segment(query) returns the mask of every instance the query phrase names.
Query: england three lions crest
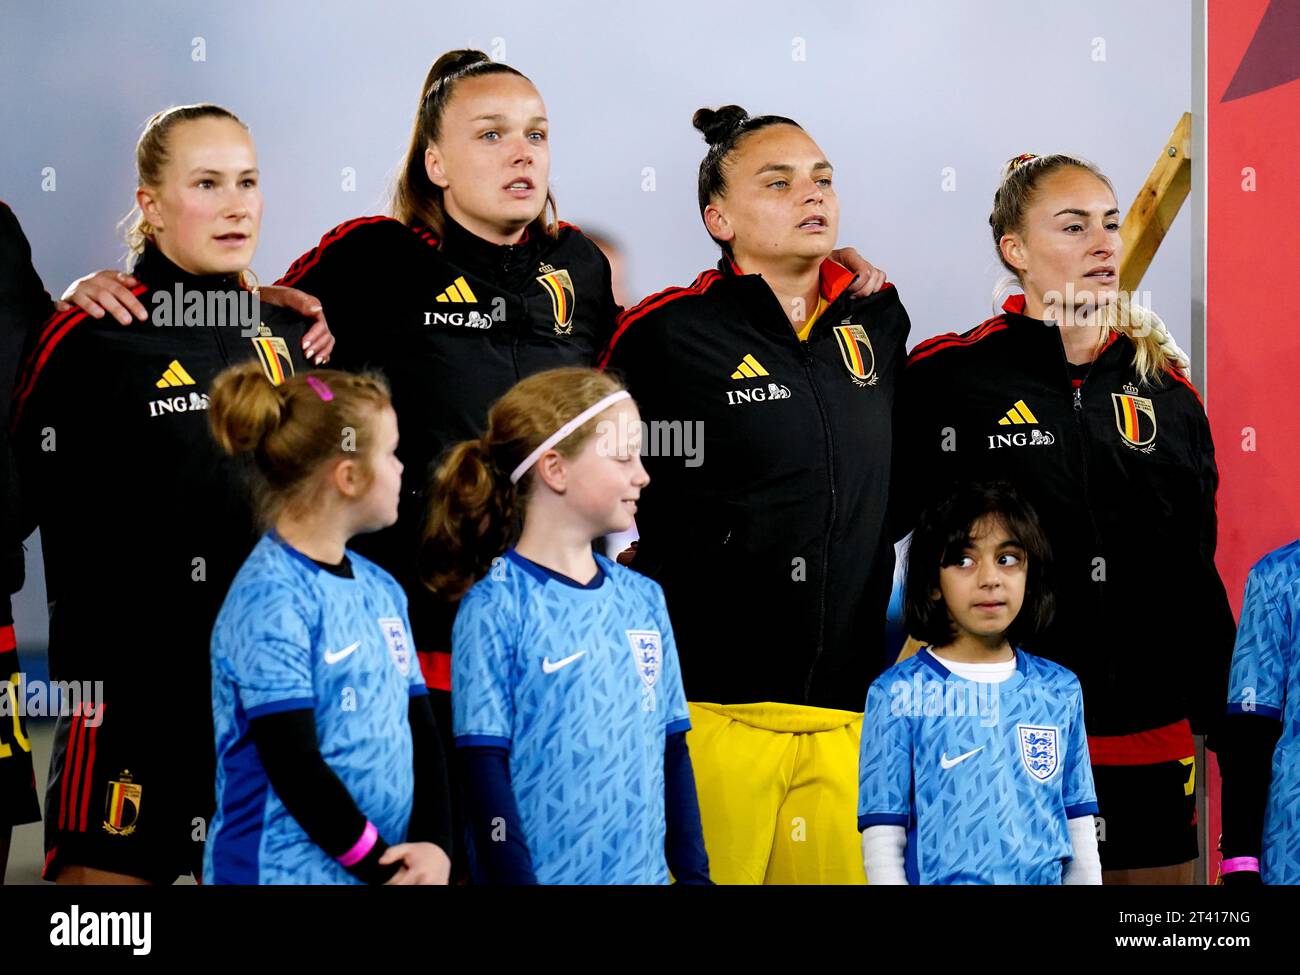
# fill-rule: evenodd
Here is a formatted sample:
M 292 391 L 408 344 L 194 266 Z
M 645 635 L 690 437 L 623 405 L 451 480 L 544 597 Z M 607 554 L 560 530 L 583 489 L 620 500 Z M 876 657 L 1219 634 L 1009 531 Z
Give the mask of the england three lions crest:
M 411 659 L 410 644 L 403 621 L 399 618 L 380 618 L 378 622 L 393 661 L 399 671 L 404 677 L 410 675 Z
M 1046 781 L 1054 775 L 1059 766 L 1059 731 L 1056 727 L 1046 726 L 1032 726 L 1018 724 L 1016 727 L 1020 754 L 1026 769 L 1033 778 L 1039 781 Z
M 627 630 L 626 634 L 631 647 L 638 675 L 647 688 L 653 688 L 660 673 L 662 661 L 661 636 L 659 630 Z

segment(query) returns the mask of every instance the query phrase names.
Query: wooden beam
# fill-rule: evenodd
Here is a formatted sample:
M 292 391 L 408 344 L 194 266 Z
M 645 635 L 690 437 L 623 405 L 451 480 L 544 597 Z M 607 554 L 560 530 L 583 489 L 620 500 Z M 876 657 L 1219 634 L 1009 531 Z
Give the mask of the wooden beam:
M 1188 194 L 1191 186 L 1191 113 L 1184 113 L 1177 124 L 1126 216 L 1121 229 L 1124 251 L 1120 269 L 1120 289 L 1131 292 L 1136 290 Z

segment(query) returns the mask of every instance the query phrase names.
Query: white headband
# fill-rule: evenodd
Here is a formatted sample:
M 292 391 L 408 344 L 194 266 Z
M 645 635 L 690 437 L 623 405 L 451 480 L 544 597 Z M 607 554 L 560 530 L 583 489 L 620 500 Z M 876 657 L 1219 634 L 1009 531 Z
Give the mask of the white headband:
M 589 420 L 617 402 L 631 398 L 628 390 L 620 390 L 605 397 L 563 425 L 538 446 L 525 460 L 514 469 L 510 476 L 511 483 L 516 484 L 544 453 L 553 448 Z

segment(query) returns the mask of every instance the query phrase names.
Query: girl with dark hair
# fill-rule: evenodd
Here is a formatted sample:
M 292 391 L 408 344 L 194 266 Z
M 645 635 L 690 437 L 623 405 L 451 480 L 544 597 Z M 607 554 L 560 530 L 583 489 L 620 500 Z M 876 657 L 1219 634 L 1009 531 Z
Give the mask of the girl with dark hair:
M 912 351 L 900 390 L 898 536 L 912 527 L 909 514 L 934 497 L 935 487 L 959 479 L 1007 479 L 1036 508 L 1054 548 L 1058 596 L 1056 622 L 1029 647 L 1076 672 L 1082 685 L 1089 716 L 1090 751 L 1105 832 L 1100 853 L 1108 882 L 1189 882 L 1197 850 L 1193 734 L 1213 731 L 1223 710 L 1234 631 L 1233 618 L 1215 564 L 1217 474 L 1209 425 L 1199 396 L 1184 374 L 1185 361 L 1154 315 L 1119 290 L 1120 216 L 1112 186 L 1094 165 L 1072 156 L 1024 154 L 1008 162 L 989 220 L 1000 259 L 1024 292 L 1008 298 L 1001 313 L 968 332 L 931 338 Z
M 861 706 L 869 681 L 884 665 L 884 619 L 893 565 L 893 548 L 884 524 L 891 464 L 894 387 L 904 356 L 909 320 L 892 285 L 863 298 L 848 290 L 854 275 L 832 259 L 840 218 L 827 155 L 795 121 L 779 116 L 750 117 L 739 106 L 698 110 L 693 119 L 709 146 L 699 172 L 699 207 L 707 230 L 724 252 L 716 270 L 704 271 L 690 287 L 668 289 L 624 313 L 600 364 L 625 377 L 656 440 L 638 518 L 640 541 L 631 565 L 662 584 L 676 626 L 692 723 L 691 744 L 713 879 L 720 883 L 864 883 L 858 836 L 853 827 Z
M 1048 542 L 1032 509 L 1006 483 L 962 485 L 919 517 L 908 556 L 905 615 L 909 632 L 927 643 L 917 654 L 887 670 L 872 685 L 867 695 L 861 746 L 858 820 L 868 881 L 873 884 L 1101 884 L 1094 816 L 1097 812 L 1079 681 L 1063 667 L 1022 651 L 1017 644 L 1041 630 L 1052 618 Z

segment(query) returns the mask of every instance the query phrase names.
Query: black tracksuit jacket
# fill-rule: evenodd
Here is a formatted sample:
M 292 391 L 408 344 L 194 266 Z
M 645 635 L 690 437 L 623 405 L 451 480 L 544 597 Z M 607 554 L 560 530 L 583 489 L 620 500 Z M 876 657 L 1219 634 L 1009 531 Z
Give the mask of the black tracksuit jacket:
M 1036 509 L 1053 550 L 1056 621 L 1030 648 L 1076 672 L 1082 684 L 1089 735 L 1124 735 L 1190 719 L 1194 731 L 1206 734 L 1223 711 L 1236 626 L 1215 564 L 1217 469 L 1208 421 L 1196 390 L 1180 375 L 1167 371 L 1151 385 L 1141 381 L 1133 364 L 1134 345 L 1126 336 L 1113 338 L 1090 367 L 1069 365 L 1057 327 L 1023 316 L 1024 298 L 1017 294 L 1004 305 L 1005 312 L 960 335 L 942 335 L 919 344 L 903 375 L 898 406 L 899 475 L 896 534 L 909 532 L 920 507 L 959 480 L 1009 480 Z
M 105 680 L 105 700 L 134 701 L 144 721 L 168 700 L 170 721 L 180 725 L 187 715 L 211 737 L 209 640 L 211 627 L 231 580 L 258 537 L 243 465 L 223 453 L 208 430 L 208 389 L 218 373 L 234 363 L 270 354 L 276 362 L 263 367 L 290 373 L 308 368 L 300 345 L 309 323 L 289 311 L 263 303 L 261 336 L 249 337 L 235 325 L 156 325 L 153 320 L 123 326 L 111 317 L 96 321 L 77 309 L 55 315 L 31 334 L 13 399 L 14 445 L 20 471 L 26 531 L 39 523 L 50 602 L 50 668 L 53 679 Z M 177 285 L 187 294 L 229 293 L 239 287 L 235 278 L 189 275 L 149 245 L 134 267 L 138 297 L 150 313 L 163 307 L 154 297 L 174 298 Z
M 642 453 L 652 454 L 668 425 L 655 432 L 654 423 L 702 424 L 703 456 L 695 467 L 686 457 L 645 456 L 651 482 L 642 493 L 637 519 L 641 538 L 633 565 L 662 583 L 673 622 L 688 699 L 726 704 L 772 702 L 862 711 L 869 683 L 884 666 L 884 621 L 895 557 L 886 524 L 895 387 L 905 359 L 909 320 L 893 286 L 861 299 L 846 294 L 854 275 L 829 260 L 822 265 L 822 295 L 830 302 L 801 343 L 777 298 L 760 275 L 742 274 L 726 258 L 688 287 L 661 292 L 625 313 L 601 363 L 627 381 L 650 435 Z

